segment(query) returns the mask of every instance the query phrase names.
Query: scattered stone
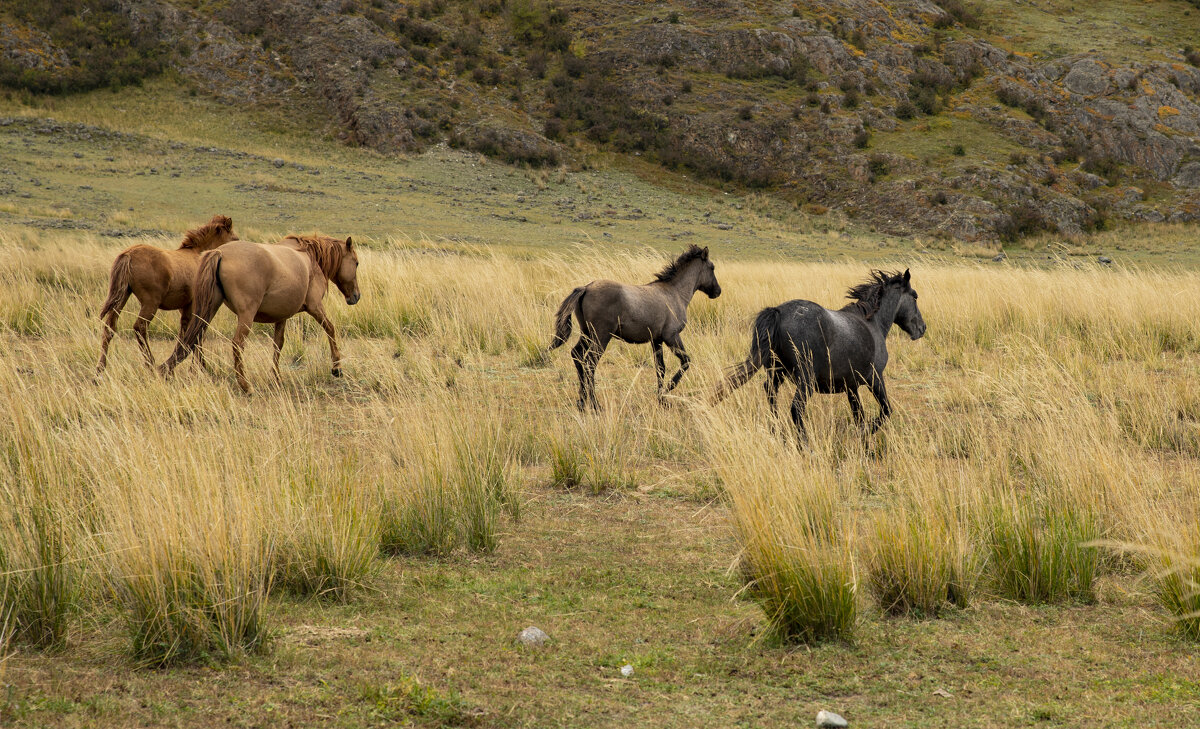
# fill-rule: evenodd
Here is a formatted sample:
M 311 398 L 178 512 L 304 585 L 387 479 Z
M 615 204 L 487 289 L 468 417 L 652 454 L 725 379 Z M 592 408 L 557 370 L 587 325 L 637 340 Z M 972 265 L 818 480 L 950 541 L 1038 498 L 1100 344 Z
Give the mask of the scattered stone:
M 1114 262 L 1110 257 L 1102 255 L 1097 258 L 1098 262 L 1104 265 L 1110 265 Z
M 816 716 L 817 727 L 827 729 L 843 729 L 849 726 L 848 721 L 838 714 L 822 710 Z
M 529 626 L 520 632 L 517 637 L 517 641 L 521 644 L 528 647 L 541 647 L 549 640 L 549 636 L 545 632 L 538 628 L 533 626 Z
M 734 226 L 728 223 L 718 223 L 715 227 L 719 230 L 732 230 Z
M 1006 260 L 1007 256 L 1005 252 L 1001 251 L 991 259 L 994 262 L 1001 262 Z
M 274 167 L 278 168 L 282 168 L 285 163 L 283 159 L 275 158 L 272 163 Z
M 953 698 L 952 694 L 946 690 L 942 688 L 938 688 L 933 691 L 933 695 L 938 696 L 944 698 Z
M 630 664 L 626 664 L 620 668 L 620 672 L 622 676 L 627 677 L 633 676 L 634 671 L 634 667 Z

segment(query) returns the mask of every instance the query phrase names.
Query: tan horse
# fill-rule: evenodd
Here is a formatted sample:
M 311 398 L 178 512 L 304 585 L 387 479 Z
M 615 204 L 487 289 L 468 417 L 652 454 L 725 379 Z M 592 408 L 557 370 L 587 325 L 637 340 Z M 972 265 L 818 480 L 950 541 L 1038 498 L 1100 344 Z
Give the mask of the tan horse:
M 275 246 L 239 241 L 202 255 L 195 281 L 195 316 L 170 357 L 160 368 L 166 376 L 202 342 L 206 328 L 223 303 L 233 311 L 238 321 L 232 342 L 234 366 L 238 383 L 245 393 L 251 390 L 243 372 L 242 355 L 244 343 L 253 322 L 274 323 L 274 373 L 279 382 L 279 363 L 287 319 L 301 312 L 308 312 L 324 329 L 329 339 L 334 377 L 341 376 L 340 356 L 334 327 L 323 307 L 323 298 L 332 280 L 351 306 L 361 299 L 356 278 L 358 259 L 350 237 L 343 240 L 322 236 L 289 236 Z
M 97 374 L 102 373 L 106 366 L 108 348 L 114 335 L 117 320 L 130 295 L 136 296 L 140 304 L 138 318 L 133 327 L 137 340 L 149 367 L 155 366 L 147 335 L 148 326 L 158 310 L 179 310 L 181 315 L 180 336 L 184 333 L 192 317 L 192 285 L 201 254 L 238 238 L 232 229 L 232 219 L 216 214 L 209 223 L 187 232 L 178 250 L 168 250 L 141 244 L 129 247 L 118 255 L 111 268 L 109 292 L 100 313 L 103 324 Z M 202 353 L 197 353 L 198 362 L 203 366 Z

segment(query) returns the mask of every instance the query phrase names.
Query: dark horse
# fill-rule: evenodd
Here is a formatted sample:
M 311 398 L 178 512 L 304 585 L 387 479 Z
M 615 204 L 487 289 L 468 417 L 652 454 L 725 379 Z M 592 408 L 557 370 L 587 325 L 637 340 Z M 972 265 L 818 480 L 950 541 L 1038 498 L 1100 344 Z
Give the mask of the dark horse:
M 864 411 L 857 391 L 860 385 L 869 385 L 882 410 L 871 423 L 870 432 L 875 433 L 892 412 L 882 375 L 888 361 L 886 338 L 894 323 L 915 340 L 925 335 L 926 326 L 917 305 L 917 294 L 910 285 L 910 274 L 907 269 L 903 274 L 873 271 L 869 280 L 850 289 L 847 295 L 853 302 L 835 312 L 809 301 L 795 300 L 761 310 L 754 323 L 749 355 L 719 386 L 713 399 L 717 402 L 747 381 L 762 367 L 767 367 L 766 395 L 771 411 L 775 412 L 777 391 L 786 375 L 798 386 L 791 405 L 791 417 L 802 441 L 805 437 L 803 416 L 807 398 L 812 393 L 846 393 L 855 422 L 861 427 L 864 423 Z
M 680 336 L 686 325 L 687 308 L 697 289 L 711 298 L 719 297 L 721 290 L 707 249 L 693 245 L 655 276 L 655 280 L 645 285 L 631 285 L 605 280 L 595 281 L 573 290 L 560 305 L 556 315 L 556 328 L 550 350 L 561 346 L 571 334 L 572 313 L 580 320 L 581 336 L 571 351 L 579 379 L 578 407 L 583 410 L 589 402 L 595 410 L 600 408 L 595 394 L 595 368 L 611 339 L 615 338 L 631 343 L 650 343 L 654 354 L 659 394 L 660 399 L 678 384 L 691 362 Z M 665 365 L 662 344 L 667 345 L 679 360 L 681 368 L 664 388 Z

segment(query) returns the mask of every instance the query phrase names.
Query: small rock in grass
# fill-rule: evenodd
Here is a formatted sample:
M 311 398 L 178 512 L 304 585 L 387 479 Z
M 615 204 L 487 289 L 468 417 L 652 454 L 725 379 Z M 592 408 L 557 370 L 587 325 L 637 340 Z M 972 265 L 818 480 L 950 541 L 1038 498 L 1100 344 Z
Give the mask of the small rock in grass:
M 283 159 L 275 158 L 272 163 L 276 168 L 282 168 L 285 163 Z
M 848 721 L 838 714 L 822 710 L 818 712 L 816 719 L 817 723 L 817 727 L 829 729 L 842 729 L 849 726 Z
M 517 637 L 517 641 L 524 646 L 533 647 L 540 647 L 545 644 L 549 637 L 544 631 L 534 626 L 530 626 L 521 631 Z
M 1005 252 L 1002 251 L 992 258 L 992 262 L 1000 262 L 1006 260 L 1007 256 Z
M 624 677 L 628 677 L 632 675 L 634 671 L 634 667 L 630 664 L 626 664 L 620 668 L 620 672 Z
M 1101 255 L 1097 258 L 1098 262 L 1105 265 L 1111 265 L 1113 261 L 1110 257 Z

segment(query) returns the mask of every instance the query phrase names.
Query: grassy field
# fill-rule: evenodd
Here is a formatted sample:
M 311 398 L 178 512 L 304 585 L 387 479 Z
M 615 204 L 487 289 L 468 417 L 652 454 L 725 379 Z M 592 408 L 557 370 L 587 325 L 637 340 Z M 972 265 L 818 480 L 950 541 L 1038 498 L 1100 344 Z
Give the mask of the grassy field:
M 400 161 L 348 149 L 240 111 L 222 120 L 211 105 L 160 87 L 1 107 L 0 143 L 13 162 L 0 212 L 0 390 L 10 412 L 0 424 L 0 685 L 0 724 L 7 726 L 771 726 L 811 722 L 818 709 L 839 711 L 856 726 L 1185 726 L 1200 722 L 1195 578 L 1200 549 L 1200 329 L 1192 228 L 1148 227 L 1077 241 L 1039 239 L 1013 249 L 1008 263 L 923 240 L 887 240 L 751 196 L 715 198 L 701 187 L 627 168 L 525 173 L 444 149 Z M 108 265 L 132 241 L 168 245 L 216 211 L 231 215 L 242 238 L 266 240 L 293 228 L 362 237 L 361 304 L 327 303 L 343 337 L 345 377 L 332 379 L 323 335 L 312 322 L 291 325 L 280 386 L 271 383 L 269 338 L 257 330 L 246 352 L 253 396 L 238 392 L 227 363 L 231 316 L 223 311 L 209 340 L 212 376 L 186 363 L 169 383 L 145 371 L 124 318 L 103 379 L 93 378 Z M 786 440 L 787 423 L 768 414 L 756 380 L 716 408 L 707 399 L 726 367 L 745 357 L 750 319 L 763 306 L 800 296 L 833 306 L 873 265 L 910 266 L 930 333 L 918 342 L 892 337 L 888 381 L 896 414 L 884 431 L 864 443 L 842 398 L 812 398 L 806 450 Z M 565 351 L 546 356 L 553 310 L 572 287 L 599 277 L 643 282 L 690 241 L 711 246 L 724 295 L 694 302 L 684 337 L 695 363 L 666 407 L 652 397 L 654 373 L 647 348 L 614 344 L 599 369 L 600 415 L 576 414 L 574 370 Z M 157 357 L 166 356 L 176 318 L 162 314 L 150 331 Z M 544 649 L 519 649 L 513 638 L 529 624 L 551 634 Z M 1101 250 L 1118 261 L 1110 268 L 1089 259 Z

